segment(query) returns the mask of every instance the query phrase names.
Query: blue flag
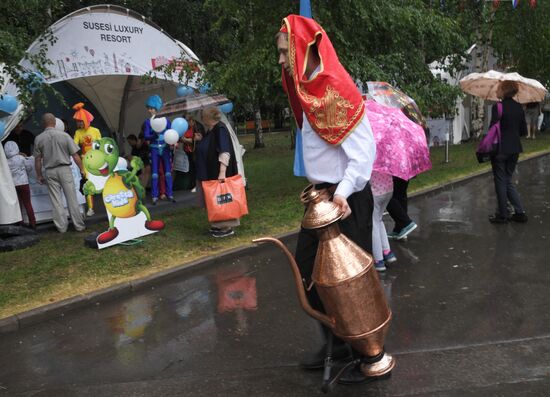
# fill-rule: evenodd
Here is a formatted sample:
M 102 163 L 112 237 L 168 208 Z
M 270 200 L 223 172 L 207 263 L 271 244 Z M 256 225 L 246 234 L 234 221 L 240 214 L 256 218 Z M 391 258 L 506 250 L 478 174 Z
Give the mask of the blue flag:
M 303 157 L 303 152 L 302 135 L 301 131 L 298 127 L 296 130 L 295 157 L 294 162 L 294 175 L 298 177 L 305 177 L 305 167 Z M 300 0 L 300 15 L 308 18 L 312 18 L 312 16 L 310 0 Z

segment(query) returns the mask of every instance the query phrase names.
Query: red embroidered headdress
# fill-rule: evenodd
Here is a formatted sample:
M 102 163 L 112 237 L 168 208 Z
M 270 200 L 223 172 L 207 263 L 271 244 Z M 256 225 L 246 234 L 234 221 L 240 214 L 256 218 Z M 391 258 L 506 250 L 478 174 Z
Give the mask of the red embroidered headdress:
M 310 124 L 322 139 L 331 144 L 340 144 L 358 124 L 362 119 L 364 112 L 364 103 L 360 93 L 350 76 L 339 61 L 336 53 L 326 33 L 320 25 L 312 19 L 294 15 L 290 15 L 283 20 L 284 24 L 280 31 L 288 32 L 288 57 L 292 72 L 292 76 L 282 67 L 282 74 L 283 86 L 288 95 L 291 106 L 298 125 L 302 127 L 302 112 L 304 112 Z M 320 71 L 310 80 L 305 74 L 310 47 L 316 44 L 320 59 Z

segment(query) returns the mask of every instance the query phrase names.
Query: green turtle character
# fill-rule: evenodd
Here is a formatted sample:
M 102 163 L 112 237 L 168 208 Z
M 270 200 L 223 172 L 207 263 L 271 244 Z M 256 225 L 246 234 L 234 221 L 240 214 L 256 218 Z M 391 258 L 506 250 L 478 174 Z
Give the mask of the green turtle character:
M 89 173 L 98 176 L 108 177 L 102 190 L 98 190 L 90 179 L 84 184 L 83 191 L 85 195 L 102 193 L 106 210 L 112 215 L 109 221 L 109 229 L 98 236 L 97 240 L 99 244 L 104 244 L 116 238 L 120 232 L 114 225 L 116 218 L 129 218 L 135 216 L 140 212 L 144 213 L 146 217 L 145 227 L 150 230 L 158 231 L 164 228 L 164 222 L 157 220 L 152 220 L 149 212 L 143 203 L 145 196 L 145 189 L 140 183 L 136 173 L 145 166 L 139 157 L 133 157 L 130 164 L 133 171 L 123 170 L 115 170 L 119 159 L 119 150 L 113 138 L 102 138 L 92 142 L 92 149 L 87 152 L 83 160 L 84 166 Z

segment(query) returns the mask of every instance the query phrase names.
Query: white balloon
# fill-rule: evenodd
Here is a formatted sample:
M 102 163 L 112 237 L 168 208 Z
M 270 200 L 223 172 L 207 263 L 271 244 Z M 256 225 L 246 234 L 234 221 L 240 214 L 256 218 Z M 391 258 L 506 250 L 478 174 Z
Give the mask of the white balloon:
M 160 117 L 158 118 L 151 118 L 151 127 L 155 132 L 160 133 L 166 129 L 167 125 L 168 122 L 166 117 Z
M 177 131 L 173 129 L 168 129 L 164 134 L 164 141 L 166 144 L 173 145 L 177 143 L 179 139 L 179 135 Z

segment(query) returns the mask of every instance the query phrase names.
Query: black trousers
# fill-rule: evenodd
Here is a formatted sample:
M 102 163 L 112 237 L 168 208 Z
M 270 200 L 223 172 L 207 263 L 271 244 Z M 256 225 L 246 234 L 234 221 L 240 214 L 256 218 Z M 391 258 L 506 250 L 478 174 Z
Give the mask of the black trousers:
M 370 184 L 367 184 L 363 190 L 355 193 L 348 197 L 348 203 L 351 209 L 351 215 L 347 218 L 338 222 L 342 233 L 365 250 L 370 253 L 372 252 L 372 223 L 373 199 Z M 299 233 L 295 256 L 301 275 L 307 286 L 311 285 L 311 277 L 313 269 L 319 241 L 316 230 L 310 230 L 302 228 Z M 314 309 L 325 312 L 322 302 L 315 288 L 311 288 L 306 294 L 310 304 Z M 325 337 L 329 336 L 330 329 L 322 325 L 322 327 Z M 344 342 L 336 338 L 334 340 L 334 344 L 343 344 Z
M 409 181 L 393 176 L 393 194 L 386 208 L 390 216 L 391 216 L 395 223 L 393 231 L 398 233 L 405 227 L 409 225 L 412 221 L 408 215 L 408 199 L 407 192 Z
M 516 213 L 520 214 L 524 212 L 520 197 L 512 181 L 512 177 L 518 160 L 518 154 L 500 154 L 492 158 L 491 162 L 494 180 L 495 189 L 498 206 L 498 215 L 503 218 L 507 218 L 509 215 L 507 205 L 507 201 L 510 201 Z

